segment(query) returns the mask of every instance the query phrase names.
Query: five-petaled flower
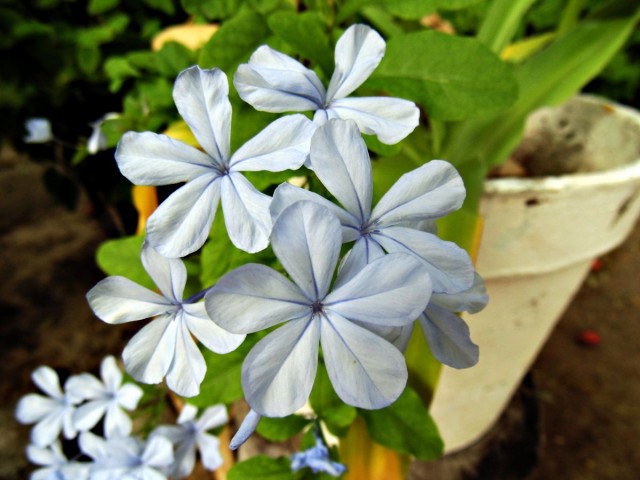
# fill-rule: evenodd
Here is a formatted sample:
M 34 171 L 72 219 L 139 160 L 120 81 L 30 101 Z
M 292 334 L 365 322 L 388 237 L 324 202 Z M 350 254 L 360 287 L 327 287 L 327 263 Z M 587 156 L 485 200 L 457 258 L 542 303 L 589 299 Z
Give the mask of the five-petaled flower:
M 407 378 L 407 368 L 401 352 L 387 341 L 363 327 L 360 323 L 378 326 L 401 326 L 413 322 L 426 306 L 430 297 L 431 283 L 427 270 L 414 256 L 403 253 L 387 255 L 369 264 L 347 281 L 342 281 L 339 273 L 336 283 L 340 286 L 330 290 L 342 243 L 341 223 L 329 210 L 312 202 L 298 202 L 284 210 L 274 225 L 271 237 L 273 251 L 293 281 L 265 265 L 249 264 L 227 273 L 206 295 L 205 302 L 210 317 L 221 327 L 238 334 L 255 332 L 283 324 L 258 342 L 245 359 L 242 369 L 242 384 L 246 399 L 256 414 L 274 417 L 287 416 L 303 406 L 309 396 L 316 372 L 320 344 L 329 377 L 338 396 L 346 403 L 360 408 L 377 409 L 391 404 L 404 389 Z
M 361 132 L 376 135 L 381 142 L 388 144 L 397 143 L 411 133 L 419 123 L 419 110 L 413 102 L 391 97 L 347 97 L 369 77 L 383 58 L 386 45 L 381 36 L 367 25 L 353 25 L 346 30 L 337 43 L 335 51 L 335 69 L 326 91 L 317 74 L 292 58 L 265 45 L 258 48 L 251 57 L 248 63 L 240 65 L 234 77 L 234 84 L 241 98 L 258 110 L 277 113 L 293 111 L 315 111 L 314 121 L 320 125 L 333 118 L 350 119 L 356 122 Z
M 126 370 L 137 380 L 146 383 L 160 383 L 165 376 L 170 389 L 183 396 L 195 396 L 206 372 L 206 364 L 192 337 L 194 336 L 209 349 L 217 353 L 227 353 L 235 349 L 243 341 L 245 336 L 234 334 L 222 329 L 208 318 L 203 302 L 191 303 L 182 299 L 187 277 L 186 269 L 182 260 L 166 258 L 146 244 L 142 249 L 141 258 L 143 265 L 162 293 L 158 294 L 124 277 L 112 276 L 101 281 L 87 293 L 87 299 L 96 316 L 108 323 L 115 324 L 156 317 L 133 337 L 123 351 L 123 358 Z
M 184 478 L 189 476 L 194 469 L 196 458 L 196 449 L 200 454 L 201 462 L 205 469 L 212 471 L 217 469 L 222 465 L 223 461 L 220 451 L 220 443 L 218 438 L 206 431 L 225 425 L 228 421 L 227 409 L 222 405 L 217 405 L 207 408 L 200 417 L 196 419 L 197 408 L 186 403 L 178 416 L 177 425 L 166 425 L 158 427 L 153 431 L 152 436 L 159 435 L 169 439 L 174 447 L 174 461 L 170 473 L 172 478 Z
M 131 433 L 132 425 L 131 418 L 121 409 L 131 410 L 135 409 L 143 393 L 141 388 L 131 383 L 122 384 L 122 373 L 116 363 L 116 359 L 112 356 L 108 356 L 103 359 L 100 369 L 102 382 L 92 374 L 86 373 L 74 376 L 69 381 L 70 388 L 79 393 L 86 402 L 78 407 L 73 416 L 74 425 L 80 431 L 85 431 L 93 428 L 104 416 L 104 433 L 107 438 L 114 436 L 126 436 Z
M 18 421 L 24 424 L 36 424 L 31 431 L 31 440 L 36 447 L 44 448 L 52 444 L 57 438 L 61 431 L 66 439 L 72 439 L 78 434 L 73 422 L 73 414 L 77 406 L 82 400 L 81 392 L 75 391 L 69 388 L 69 378 L 65 384 L 64 392 L 62 391 L 57 373 L 51 367 L 43 366 L 36 369 L 32 374 L 32 380 L 48 397 L 38 394 L 28 394 L 21 398 L 17 405 L 15 414 Z
M 273 172 L 299 168 L 308 156 L 310 137 L 313 131 L 313 123 L 302 115 L 287 116 L 274 121 L 230 156 L 231 105 L 228 98 L 228 83 L 226 75 L 219 69 L 204 70 L 194 66 L 182 71 L 176 79 L 173 95 L 178 111 L 190 128 L 204 152 L 167 136 L 148 132 L 127 132 L 119 142 L 116 152 L 116 160 L 123 175 L 136 185 L 166 185 L 187 182 L 164 201 L 147 221 L 147 240 L 154 248 L 167 257 L 182 257 L 199 249 L 207 239 L 219 203 L 221 203 L 228 235 L 236 247 L 251 253 L 266 249 L 271 228 L 269 209 L 271 197 L 258 191 L 240 172 L 265 170 Z

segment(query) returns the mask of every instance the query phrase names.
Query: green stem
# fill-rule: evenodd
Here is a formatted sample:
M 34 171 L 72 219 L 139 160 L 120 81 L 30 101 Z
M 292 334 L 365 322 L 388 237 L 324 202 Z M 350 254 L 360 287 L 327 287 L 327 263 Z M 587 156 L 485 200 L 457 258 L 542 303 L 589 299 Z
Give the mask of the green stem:
M 569 0 L 563 12 L 556 30 L 558 38 L 574 28 L 578 24 L 581 12 L 585 4 L 585 0 Z

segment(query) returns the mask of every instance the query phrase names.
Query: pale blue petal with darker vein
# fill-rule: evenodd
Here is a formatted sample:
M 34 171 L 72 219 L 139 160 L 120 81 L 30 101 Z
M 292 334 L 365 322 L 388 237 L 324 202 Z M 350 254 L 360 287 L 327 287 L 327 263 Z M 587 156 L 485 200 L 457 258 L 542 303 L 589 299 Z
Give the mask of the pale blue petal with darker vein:
M 229 86 L 227 78 L 224 72 L 217 68 L 205 70 L 197 66 L 193 66 L 182 71 L 178 76 L 174 84 L 173 95 L 174 101 L 179 112 L 193 133 L 199 144 L 215 161 L 219 165 L 226 165 L 230 156 L 231 105 L 228 99 Z
M 151 132 L 128 132 L 123 135 L 118 144 L 115 155 L 118 166 L 122 174 L 133 183 L 137 185 L 170 185 L 189 181 L 214 169 L 219 169 L 212 157 L 191 146 L 162 134 L 158 134 Z
M 289 322 L 269 334 L 258 342 L 247 355 L 242 368 L 242 385 L 247 401 L 255 411 L 262 415 L 273 417 L 280 417 L 288 415 L 302 407 L 308 399 L 316 374 L 320 331 L 318 322 L 309 312 L 308 316 Z

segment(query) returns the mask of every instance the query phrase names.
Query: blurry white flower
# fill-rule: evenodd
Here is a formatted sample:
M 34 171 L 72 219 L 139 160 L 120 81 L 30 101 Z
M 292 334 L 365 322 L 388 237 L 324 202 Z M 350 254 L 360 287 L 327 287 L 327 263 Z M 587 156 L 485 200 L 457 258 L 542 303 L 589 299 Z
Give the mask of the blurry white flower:
M 75 394 L 88 402 L 78 407 L 73 416 L 75 427 L 82 432 L 94 427 L 104 415 L 104 433 L 107 438 L 117 435 L 125 436 L 130 434 L 132 426 L 131 420 L 122 408 L 129 410 L 135 409 L 143 393 L 141 388 L 131 383 L 122 384 L 122 375 L 113 356 L 107 356 L 101 363 L 101 381 L 91 374 L 82 374 L 71 378 L 68 383 L 67 388 Z
M 36 470 L 30 476 L 30 480 L 83 480 L 88 478 L 90 464 L 73 461 L 69 461 L 62 451 L 60 442 L 56 441 L 47 448 L 43 448 L 33 445 L 29 445 L 26 452 L 28 460 L 37 465 L 44 467 Z
M 25 123 L 25 127 L 28 133 L 23 138 L 24 143 L 45 143 L 54 139 L 52 132 L 51 125 L 48 119 L 36 117 L 28 119 Z
M 87 142 L 87 151 L 91 154 L 95 154 L 99 151 L 107 148 L 107 141 L 106 137 L 102 131 L 102 125 L 105 121 L 116 118 L 120 115 L 114 112 L 111 112 L 104 115 L 94 122 L 90 124 L 93 130 Z

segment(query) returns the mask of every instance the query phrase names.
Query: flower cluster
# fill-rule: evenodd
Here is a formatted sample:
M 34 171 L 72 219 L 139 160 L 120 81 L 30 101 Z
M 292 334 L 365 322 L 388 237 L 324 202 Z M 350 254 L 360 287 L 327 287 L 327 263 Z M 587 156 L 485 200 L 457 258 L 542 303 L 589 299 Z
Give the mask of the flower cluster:
M 205 469 L 216 470 L 222 463 L 218 439 L 206 431 L 225 425 L 228 419 L 225 407 L 218 405 L 208 408 L 196 419 L 197 409 L 189 404 L 184 406 L 175 425 L 162 425 L 154 429 L 146 440 L 132 434 L 132 422 L 126 411 L 135 410 L 143 394 L 142 389 L 133 383 L 123 383 L 123 377 L 114 357 L 108 356 L 101 363 L 101 380 L 89 373 L 70 376 L 61 388 L 57 373 L 49 367 L 43 366 L 33 372 L 33 381 L 47 396 L 39 394 L 28 394 L 20 399 L 16 411 L 18 422 L 35 425 L 31 431 L 31 444 L 27 448 L 27 458 L 40 468 L 33 473 L 31 479 L 93 480 L 122 478 L 175 479 L 186 478 L 193 470 L 198 449 Z M 70 460 L 64 454 L 60 437 L 61 432 L 65 440 L 77 439 L 79 454 Z M 94 431 L 102 431 L 104 436 L 97 435 Z
M 136 185 L 180 185 L 149 218 L 140 260 L 161 293 L 154 292 L 123 277 L 106 277 L 86 295 L 92 309 L 101 320 L 114 324 L 152 318 L 123 349 L 124 368 L 139 382 L 158 383 L 165 379 L 169 388 L 183 397 L 197 395 L 208 368 L 196 341 L 214 353 L 225 354 L 237 348 L 248 335 L 263 332 L 244 360 L 241 378 L 244 395 L 252 410 L 230 444 L 235 449 L 251 435 L 262 416 L 284 417 L 303 407 L 309 398 L 319 363 L 323 363 L 335 392 L 344 403 L 363 409 L 381 409 L 393 403 L 407 386 L 408 370 L 403 354 L 416 320 L 422 329 L 435 357 L 454 368 L 466 368 L 478 362 L 478 349 L 469 337 L 469 329 L 456 312 L 480 310 L 487 302 L 483 284 L 465 250 L 436 236 L 434 221 L 461 207 L 466 192 L 457 170 L 445 161 L 433 160 L 401 177 L 374 205 L 371 160 L 362 134 L 375 134 L 382 143 L 400 142 L 418 125 L 419 109 L 410 101 L 388 97 L 349 97 L 378 66 L 386 48 L 382 37 L 364 24 L 348 28 L 336 44 L 334 72 L 326 89 L 317 74 L 286 55 L 263 45 L 237 71 L 233 80 L 240 97 L 256 109 L 274 113 L 314 111 L 312 119 L 300 113 L 280 117 L 239 148 L 231 153 L 231 108 L 227 76 L 219 69 L 186 68 L 176 79 L 173 94 L 176 107 L 202 149 L 198 149 L 162 134 L 127 132 L 119 142 L 115 157 L 122 174 Z M 208 410 L 200 421 L 195 421 L 195 409 L 185 408 L 178 422 L 185 428 L 163 427 L 145 443 L 122 435 L 130 426 L 107 399 L 115 398 L 113 380 L 101 387 L 83 376 L 67 384 L 65 393 L 38 384 L 54 398 L 50 408 L 69 439 L 77 429 L 89 430 L 106 411 L 106 439 L 84 433 L 80 446 L 96 465 L 137 464 L 182 478 L 193 466 L 195 447 L 209 451 L 218 445 L 203 432 L 226 417 L 226 412 Z M 199 250 L 208 239 L 219 204 L 230 241 L 240 250 L 253 254 L 270 246 L 279 264 L 249 263 L 230 271 L 196 295 L 183 299 L 188 272 L 181 258 Z M 284 182 L 270 196 L 254 187 L 242 172 L 295 170 L 302 167 L 332 198 Z M 325 445 L 321 444 L 294 458 L 294 468 L 322 466 L 327 473 L 340 475 L 342 469 L 330 462 Z M 22 421 L 38 421 L 44 408 L 26 404 L 18 408 Z M 51 445 L 51 429 L 43 427 L 50 435 L 35 433 L 34 442 L 41 448 Z M 82 383 L 89 403 L 78 408 L 78 383 Z M 216 467 L 217 457 L 202 455 L 206 467 Z M 176 446 L 174 463 L 168 462 L 169 442 Z M 130 392 L 119 405 L 129 408 L 133 403 Z

